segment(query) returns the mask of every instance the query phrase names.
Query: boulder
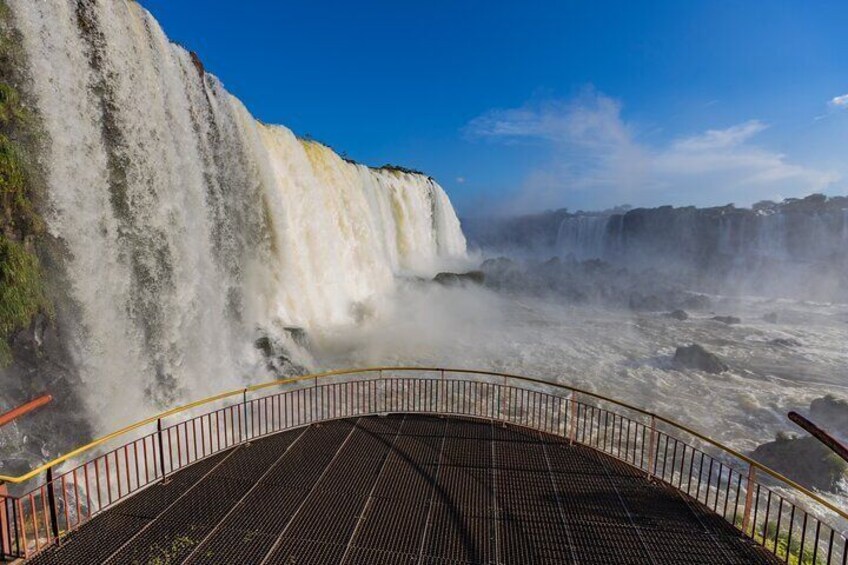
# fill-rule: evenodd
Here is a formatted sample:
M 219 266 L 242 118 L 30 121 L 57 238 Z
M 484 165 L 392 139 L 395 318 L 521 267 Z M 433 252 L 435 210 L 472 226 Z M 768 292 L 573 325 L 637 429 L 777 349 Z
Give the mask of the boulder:
M 255 348 L 261 352 L 264 359 L 267 370 L 273 374 L 281 378 L 306 374 L 310 373 L 308 368 L 298 363 L 293 359 L 291 354 L 281 342 L 268 336 L 262 336 L 254 341 Z
M 698 344 L 692 344 L 688 346 L 681 346 L 676 349 L 673 360 L 676 365 L 686 368 L 700 370 L 710 373 L 715 374 L 721 373 L 729 370 L 729 366 L 725 363 L 716 355 L 708 351 Z
M 301 327 L 292 326 L 288 326 L 283 328 L 284 330 L 295 344 L 301 347 L 309 349 L 310 345 L 309 337 L 305 329 Z
M 811 420 L 833 435 L 844 441 L 848 440 L 848 400 L 839 398 L 831 394 L 824 397 L 813 400 L 810 406 L 810 416 Z
M 848 463 L 845 462 L 816 439 L 810 436 L 797 437 L 779 433 L 775 441 L 760 445 L 751 454 L 752 458 L 782 474 L 808 487 L 825 491 L 836 492 L 839 488 L 839 484 L 848 469 Z
M 769 344 L 778 347 L 790 348 L 794 347 L 798 347 L 803 346 L 801 342 L 793 338 L 777 338 L 769 341 Z
M 741 323 L 741 319 L 737 317 L 731 316 L 715 316 L 710 319 L 715 321 L 723 323 L 728 325 L 732 325 Z
M 681 309 L 678 309 L 666 314 L 666 316 L 680 321 L 684 321 L 689 319 L 689 315 L 686 311 Z
M 483 271 L 471 271 L 464 273 L 460 273 L 442 272 L 437 274 L 434 278 L 434 282 L 447 286 L 458 286 L 463 285 L 466 283 L 481 285 L 485 282 L 485 276 Z

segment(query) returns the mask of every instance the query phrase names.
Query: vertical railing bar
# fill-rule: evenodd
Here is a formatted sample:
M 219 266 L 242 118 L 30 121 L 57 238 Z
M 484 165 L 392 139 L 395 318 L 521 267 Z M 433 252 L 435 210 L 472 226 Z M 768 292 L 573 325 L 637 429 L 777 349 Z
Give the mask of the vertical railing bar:
M 686 491 L 689 495 L 689 484 L 691 481 L 691 477 L 687 477 L 685 471 L 685 467 L 687 452 L 690 452 L 690 460 L 694 452 L 693 448 L 692 448 L 685 443 L 683 443 L 683 452 L 681 457 L 678 481 L 678 489 L 683 491 L 683 483 L 685 478 L 687 485 L 687 489 Z
M 754 539 L 755 535 L 757 519 L 760 503 L 759 505 L 760 497 L 761 485 L 757 483 L 755 491 L 755 498 L 753 508 L 753 520 L 751 526 L 751 538 Z
M 23 553 L 26 560 L 29 556 L 29 545 L 26 536 L 25 518 L 20 497 L 15 500 L 16 503 L 18 516 L 17 515 L 16 524 L 20 529 L 20 537 L 22 541 Z
M 180 424 L 175 424 L 177 425 L 172 426 L 174 430 L 174 434 L 177 438 L 177 470 L 182 469 L 183 467 L 183 450 L 182 443 L 180 440 Z M 171 435 L 169 428 L 168 434 L 168 438 L 170 441 Z M 175 470 L 173 465 L 171 465 L 171 471 Z
M 775 532 L 774 541 L 774 549 L 773 554 L 777 555 L 778 544 L 781 524 L 782 520 L 782 508 L 784 500 L 782 496 L 778 495 L 778 503 L 779 501 L 778 510 L 778 515 Z
M 33 529 L 33 536 L 35 544 L 35 551 L 38 552 L 41 546 L 40 541 L 39 531 L 37 517 L 37 511 L 35 505 L 35 500 L 32 491 L 28 496 L 30 504 Z
M 748 482 L 745 488 L 745 510 L 742 516 L 742 533 L 748 536 L 748 526 L 751 520 L 751 504 L 753 503 L 754 495 L 754 490 L 757 468 L 750 464 L 748 464 Z M 753 528 L 751 531 L 753 536 Z
M 149 469 L 150 465 L 149 462 L 147 445 L 148 439 L 152 439 L 152 436 L 144 436 L 142 442 L 142 449 L 144 462 L 145 476 L 145 485 L 148 485 L 150 482 Z
M 766 510 L 764 519 L 763 534 L 762 536 L 763 540 L 763 546 L 765 546 L 766 541 L 768 537 L 768 531 L 767 533 L 768 526 L 768 522 L 770 513 L 770 509 L 772 493 L 770 489 L 767 489 L 766 506 Z
M 570 410 L 570 418 L 569 443 L 572 444 L 576 441 L 577 431 L 578 406 L 577 399 L 577 392 L 572 389 L 569 400 Z
M 133 451 L 134 465 L 136 473 L 136 489 L 141 488 L 141 482 L 139 465 L 138 448 L 138 443 L 139 439 L 132 442 L 133 447 Z M 143 437 L 140 441 L 144 441 Z
M 732 479 L 733 471 L 732 467 L 728 466 L 728 474 L 725 492 L 724 504 L 723 508 L 722 517 L 727 520 L 727 509 L 730 496 L 731 481 Z
M 167 477 L 165 469 L 164 449 L 164 445 L 162 431 L 162 422 L 161 418 L 157 418 L 157 431 L 159 450 L 159 463 L 160 477 L 163 483 L 163 484 L 167 484 Z
M 95 483 L 97 491 L 98 511 L 99 511 L 103 508 L 101 492 L 102 492 L 101 487 L 100 477 L 99 470 L 99 462 L 102 458 L 96 458 L 94 467 L 95 471 Z
M 790 521 L 788 531 L 787 541 L 787 545 L 786 562 L 788 563 L 791 555 L 792 541 L 796 508 L 795 503 L 791 503 Z
M 736 496 L 735 501 L 734 508 L 733 521 L 733 525 L 736 526 L 736 520 L 738 515 L 739 499 L 741 494 L 742 474 L 737 472 L 738 477 L 737 482 Z
M 191 459 L 193 450 L 192 445 L 191 434 L 189 434 L 188 425 L 189 423 L 193 422 L 193 418 L 183 423 L 183 431 L 185 438 L 185 452 L 186 456 L 185 463 L 187 465 L 191 463 L 193 459 Z
M 699 456 L 700 454 L 699 463 L 698 482 L 695 493 L 694 497 L 696 500 L 700 500 L 700 494 L 702 486 L 703 474 L 704 459 L 706 456 L 705 452 L 699 450 Z
M 814 543 L 813 548 L 813 557 L 812 562 L 814 565 L 817 564 L 818 555 L 819 549 L 820 533 L 821 527 L 821 521 L 816 517 L 816 526 Z
M 194 460 L 197 461 L 199 458 L 198 453 L 197 430 L 197 422 L 198 418 L 192 418 L 191 423 L 192 421 L 192 431 Z M 201 429 L 201 436 L 202 434 L 202 427 Z
M 79 482 L 77 473 L 80 467 L 75 467 L 73 471 L 74 493 L 76 501 L 77 521 L 76 519 L 77 527 L 80 523 L 82 514 L 81 513 L 82 504 L 81 506 L 81 498 L 79 488 Z M 70 530 L 70 524 L 68 528 Z
M 724 467 L 722 462 L 719 462 L 718 477 L 716 488 L 715 500 L 712 509 L 714 513 L 717 513 L 717 509 L 720 497 L 720 493 L 721 479 L 722 481 Z
M 68 502 L 67 497 L 67 488 L 66 475 L 62 474 L 60 482 L 61 486 L 61 499 L 63 503 L 65 518 L 65 527 L 66 531 L 70 529 L 70 511 Z M 117 465 L 117 458 L 116 460 L 116 467 Z
M 827 552 L 826 565 L 830 565 L 833 555 L 833 551 L 835 532 L 833 528 L 830 528 L 830 533 Z
M 654 452 L 657 442 L 657 438 L 656 419 L 654 415 L 650 415 L 650 440 L 648 456 L 648 479 L 655 475 L 655 456 Z M 643 436 L 643 442 L 644 440 L 644 434 Z
M 42 505 L 42 512 L 44 516 L 45 528 L 47 535 L 47 544 L 50 545 L 55 537 L 53 534 L 53 530 L 50 511 L 48 503 L 47 484 L 40 486 L 40 493 Z M 4 498 L 3 503 L 4 507 L 2 511 L 6 512 L 6 504 Z M 5 556 L 0 551 L 0 560 Z
M 806 535 L 808 516 L 807 512 L 802 510 L 804 513 L 804 517 L 802 522 L 800 547 L 799 551 L 798 558 L 799 563 L 803 560 L 804 548 L 806 539 Z

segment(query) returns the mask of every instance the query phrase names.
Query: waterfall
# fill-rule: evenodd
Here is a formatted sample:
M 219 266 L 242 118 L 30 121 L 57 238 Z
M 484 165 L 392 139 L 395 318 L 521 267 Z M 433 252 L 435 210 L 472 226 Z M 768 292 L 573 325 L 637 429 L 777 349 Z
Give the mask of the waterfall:
M 343 160 L 324 145 L 299 139 L 284 127 L 261 125 L 189 52 L 169 42 L 154 18 L 132 0 L 6 0 L 22 37 L 31 79 L 30 89 L 46 136 L 43 158 L 48 183 L 46 216 L 49 233 L 60 243 L 75 314 L 73 327 L 63 330 L 72 347 L 91 410 L 108 429 L 158 407 L 239 384 L 267 371 L 252 343 L 259 334 L 286 340 L 285 326 L 296 325 L 314 329 L 353 321 L 358 306 L 391 291 L 397 274 L 434 272 L 442 262 L 465 257 L 465 239 L 447 195 L 431 178 L 392 170 L 376 170 Z
M 579 260 L 604 258 L 606 254 L 608 225 L 610 220 L 609 216 L 603 215 L 580 215 L 578 216 L 570 216 L 563 219 L 559 227 L 557 235 L 557 250 L 566 255 L 571 254 Z

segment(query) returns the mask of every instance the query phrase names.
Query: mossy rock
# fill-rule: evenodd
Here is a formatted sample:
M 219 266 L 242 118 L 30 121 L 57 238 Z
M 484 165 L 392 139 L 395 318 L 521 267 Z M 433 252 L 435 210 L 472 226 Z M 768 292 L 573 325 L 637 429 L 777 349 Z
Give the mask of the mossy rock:
M 780 433 L 775 441 L 760 445 L 751 455 L 754 459 L 784 475 L 806 486 L 824 491 L 837 492 L 848 468 L 848 463 L 845 462 L 816 439 L 810 436 L 798 437 Z
M 17 330 L 27 327 L 36 314 L 48 308 L 45 296 L 41 270 L 38 258 L 22 244 L 0 235 L 0 365 L 8 364 L 10 360 L 10 352 L 7 339 Z

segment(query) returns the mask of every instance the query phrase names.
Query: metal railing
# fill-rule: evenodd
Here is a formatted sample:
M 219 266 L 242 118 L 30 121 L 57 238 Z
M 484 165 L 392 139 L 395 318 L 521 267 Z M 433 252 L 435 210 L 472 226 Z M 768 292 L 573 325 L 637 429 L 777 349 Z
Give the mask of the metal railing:
M 645 472 L 646 479 L 661 481 L 695 499 L 784 562 L 796 564 L 845 564 L 848 560 L 848 514 L 834 504 L 759 463 L 691 429 L 637 407 L 601 395 L 540 379 L 483 371 L 434 368 L 385 367 L 330 372 L 271 382 L 225 393 L 180 407 L 119 430 L 15 478 L 0 475 L 0 479 L 19 491 L 0 495 L 0 525 L 2 529 L 2 553 L 8 557 L 30 558 L 118 502 L 197 461 L 261 437 L 321 421 L 385 413 L 427 413 L 481 418 L 540 430 L 595 449 Z

